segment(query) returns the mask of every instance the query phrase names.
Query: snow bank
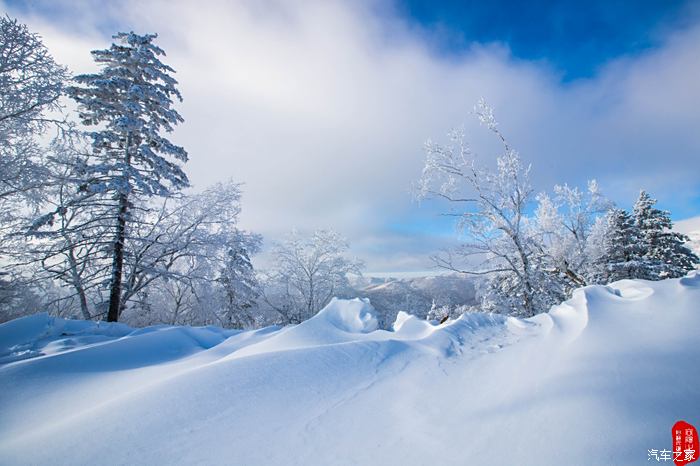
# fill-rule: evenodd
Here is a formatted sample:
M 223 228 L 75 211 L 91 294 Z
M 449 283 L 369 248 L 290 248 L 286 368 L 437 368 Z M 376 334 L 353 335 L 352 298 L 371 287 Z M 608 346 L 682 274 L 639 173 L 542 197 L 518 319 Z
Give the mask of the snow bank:
M 700 356 L 700 275 L 692 274 L 685 278 L 660 282 L 625 281 L 578 290 L 572 299 L 532 319 L 517 319 L 497 315 L 471 314 L 438 326 L 400 312 L 392 331 L 378 330 L 371 304 L 365 300 L 334 300 L 313 319 L 295 326 L 240 332 L 217 329 L 161 326 L 135 330 L 123 325 L 61 320 L 41 314 L 0 325 L 0 464 L 273 464 L 288 465 L 365 464 L 567 464 L 572 465 L 647 464 L 647 449 L 670 449 L 670 428 L 677 419 L 700 424 L 700 375 L 696 369 Z
M 181 357 L 203 349 L 211 348 L 236 332 L 215 327 L 194 328 L 190 327 L 177 327 L 161 325 L 138 329 L 133 329 L 124 324 L 73 320 L 51 317 L 44 313 L 21 318 L 0 325 L 0 364 L 25 359 L 79 350 L 79 355 L 61 357 L 70 365 L 75 358 L 84 368 L 89 359 L 97 365 L 112 368 L 132 365 L 150 365 Z
M 132 332 L 131 328 L 123 324 L 70 320 L 51 317 L 45 312 L 31 316 L 24 317 L 0 325 L 0 364 L 16 360 L 24 359 L 63 351 L 124 336 Z
M 364 299 L 356 298 L 352 300 L 340 300 L 334 297 L 329 304 L 315 316 L 315 320 L 324 320 L 338 329 L 342 331 L 353 333 L 366 333 L 371 332 L 377 329 L 377 320 L 372 307 L 368 299 Z

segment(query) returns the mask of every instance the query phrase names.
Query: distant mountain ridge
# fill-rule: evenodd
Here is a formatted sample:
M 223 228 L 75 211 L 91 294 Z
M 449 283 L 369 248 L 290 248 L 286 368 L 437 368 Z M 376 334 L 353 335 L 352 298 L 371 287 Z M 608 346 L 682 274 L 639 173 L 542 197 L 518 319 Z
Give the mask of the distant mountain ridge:
M 379 277 L 356 277 L 352 284 L 359 297 L 369 298 L 377 313 L 380 328 L 389 328 L 394 321 L 399 311 L 403 311 L 423 319 L 427 316 L 434 302 L 435 306 L 473 306 L 478 303 L 477 294 L 477 279 L 456 272 L 438 275 L 407 278 Z

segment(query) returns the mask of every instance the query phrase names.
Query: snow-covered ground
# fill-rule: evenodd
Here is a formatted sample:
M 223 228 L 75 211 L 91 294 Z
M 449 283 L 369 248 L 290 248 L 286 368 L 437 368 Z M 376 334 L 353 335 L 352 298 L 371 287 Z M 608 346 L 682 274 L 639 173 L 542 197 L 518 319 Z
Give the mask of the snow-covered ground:
M 475 313 L 437 327 L 400 313 L 393 332 L 377 330 L 371 307 L 365 300 L 335 301 L 309 321 L 296 326 L 238 333 L 214 328 L 160 327 L 134 330 L 125 326 L 55 319 L 41 314 L 0 325 L 0 464 L 89 464 L 366 465 L 480 465 L 576 465 L 649 464 L 648 449 L 671 449 L 671 427 L 678 419 L 700 424 L 700 273 L 685 278 L 660 282 L 624 281 L 578 290 L 573 299 L 538 317 L 524 320 Z
M 700 255 L 700 216 L 699 216 L 676 222 L 674 226 L 674 230 L 687 235 L 690 239 L 688 245 L 696 254 Z

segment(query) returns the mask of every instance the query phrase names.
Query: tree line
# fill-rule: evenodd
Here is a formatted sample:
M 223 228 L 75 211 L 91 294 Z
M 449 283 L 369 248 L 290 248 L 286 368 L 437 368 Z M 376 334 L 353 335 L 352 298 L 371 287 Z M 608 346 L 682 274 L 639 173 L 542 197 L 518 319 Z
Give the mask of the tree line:
M 156 44 L 157 34 L 117 33 L 110 48 L 91 52 L 99 72 L 75 76 L 54 60 L 38 36 L 16 20 L 4 16 L 0 20 L 0 321 L 43 310 L 59 315 L 146 325 L 157 323 L 243 327 L 297 323 L 314 315 L 334 296 L 356 296 L 348 276 L 361 274 L 362 263 L 350 257 L 348 242 L 334 231 L 321 230 L 305 236 L 294 231 L 271 247 L 272 265 L 265 271 L 255 271 L 251 259 L 262 247 L 262 236 L 239 228 L 242 188 L 234 181 L 221 182 L 193 194 L 185 169 L 190 154 L 168 137 L 184 119 L 174 107 L 182 98 L 172 68 L 162 61 L 166 53 Z M 479 278 L 480 310 L 528 316 L 546 310 L 570 296 L 574 288 L 626 278 L 659 279 L 682 276 L 700 261 L 684 244 L 688 238 L 673 231 L 669 213 L 655 208 L 655 201 L 643 191 L 631 213 L 615 208 L 592 181 L 584 191 L 564 185 L 536 195 L 529 180 L 530 169 L 502 135 L 490 108 L 481 101 L 474 113 L 502 144 L 495 170 L 482 167 L 466 142 L 463 131 L 452 131 L 449 144 L 425 143 L 426 164 L 417 189 L 418 198 L 435 197 L 448 201 L 465 241 L 459 247 L 434 256 L 437 266 Z M 428 315 L 441 321 L 444 310 L 434 308 Z M 76 110 L 69 112 L 65 101 L 72 101 Z
M 91 52 L 99 72 L 74 76 L 54 60 L 39 37 L 15 19 L 0 17 L 0 213 L 0 320 L 42 310 L 58 315 L 113 321 L 123 320 L 135 325 L 159 323 L 245 327 L 299 322 L 316 313 L 330 297 L 347 286 L 347 273 L 358 269 L 358 263 L 346 257 L 347 243 L 333 231 L 319 231 L 307 239 L 295 233 L 272 248 L 277 264 L 264 274 L 255 272 L 250 258 L 261 249 L 262 236 L 239 229 L 238 219 L 241 209 L 241 186 L 233 181 L 221 182 L 198 193 L 188 193 L 189 181 L 184 168 L 190 154 L 169 139 L 169 134 L 183 121 L 174 104 L 182 100 L 174 70 L 162 61 L 166 53 L 156 45 L 156 34 L 117 33 L 110 48 Z M 65 99 L 70 99 L 78 110 L 72 114 L 66 111 Z

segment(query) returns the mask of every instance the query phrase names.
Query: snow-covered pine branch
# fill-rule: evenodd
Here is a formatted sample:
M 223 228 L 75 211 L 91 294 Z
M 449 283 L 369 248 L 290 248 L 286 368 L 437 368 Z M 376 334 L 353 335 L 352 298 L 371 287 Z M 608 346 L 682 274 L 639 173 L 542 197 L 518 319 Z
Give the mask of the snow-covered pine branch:
M 657 280 L 667 278 L 678 278 L 684 276 L 690 271 L 695 269 L 700 260 L 685 244 L 690 239 L 685 235 L 672 231 L 673 225 L 670 216 L 670 212 L 655 208 L 656 200 L 651 198 L 647 192 L 642 189 L 633 209 L 634 219 L 644 251 L 644 269 L 639 272 L 640 278 L 645 278 Z

